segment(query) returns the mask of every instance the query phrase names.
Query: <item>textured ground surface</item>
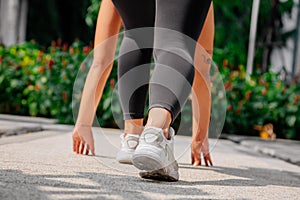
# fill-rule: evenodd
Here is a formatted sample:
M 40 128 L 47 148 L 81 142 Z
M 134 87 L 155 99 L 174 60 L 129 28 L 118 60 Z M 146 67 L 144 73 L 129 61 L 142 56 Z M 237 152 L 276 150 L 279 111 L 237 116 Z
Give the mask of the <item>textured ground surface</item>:
M 300 167 L 272 157 L 259 154 L 251 149 L 227 140 L 210 140 L 214 167 L 199 167 L 195 168 L 190 166 L 190 152 L 189 148 L 190 137 L 176 136 L 176 156 L 180 165 L 180 181 L 173 183 L 158 182 L 142 180 L 137 174 L 137 170 L 132 165 L 122 165 L 117 163 L 114 158 L 119 147 L 119 131 L 110 129 L 94 129 L 97 157 L 75 155 L 71 150 L 71 132 L 61 130 L 51 130 L 0 138 L 0 200 L 13 199 L 299 199 L 300 191 Z M 10 128 L 14 123 L 7 123 L 6 128 Z M 0 126 L 4 127 L 5 122 L 1 121 Z

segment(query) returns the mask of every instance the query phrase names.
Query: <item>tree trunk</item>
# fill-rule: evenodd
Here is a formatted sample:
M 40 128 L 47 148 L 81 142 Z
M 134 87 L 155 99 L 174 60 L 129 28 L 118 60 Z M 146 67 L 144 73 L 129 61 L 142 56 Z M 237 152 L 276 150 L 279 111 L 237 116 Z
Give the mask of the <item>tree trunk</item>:
M 8 46 L 16 44 L 25 41 L 26 35 L 27 14 L 28 10 L 28 0 L 0 0 L 0 43 L 5 44 L 3 45 Z
M 21 43 L 25 42 L 26 38 L 26 33 L 27 21 L 28 5 L 28 0 L 21 0 L 19 19 L 19 28 L 18 32 L 17 43 Z
M 2 5 L 4 0 L 0 0 L 0 45 L 4 44 L 3 43 L 2 36 L 2 25 L 3 11 L 3 5 Z
M 296 33 L 295 42 L 294 57 L 292 73 L 293 77 L 297 77 L 300 81 L 300 26 L 300 1 L 298 1 L 298 6 L 297 13 L 298 11 L 297 24 Z

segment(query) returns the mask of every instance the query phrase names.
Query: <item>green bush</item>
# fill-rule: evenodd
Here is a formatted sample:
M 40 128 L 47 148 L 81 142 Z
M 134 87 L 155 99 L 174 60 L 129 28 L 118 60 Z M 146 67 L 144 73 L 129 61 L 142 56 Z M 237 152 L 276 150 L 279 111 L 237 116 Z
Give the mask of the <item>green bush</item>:
M 73 85 L 81 63 L 90 51 L 90 47 L 84 46 L 79 42 L 75 42 L 69 48 L 65 45 L 61 47 L 55 46 L 55 42 L 46 50 L 40 50 L 39 46 L 31 42 L 21 45 L 4 48 L 0 47 L 0 112 L 6 113 L 35 116 L 43 116 L 58 119 L 60 123 L 73 123 L 72 110 L 71 106 Z
M 74 123 L 72 112 L 72 95 L 74 82 L 79 69 L 83 68 L 82 62 L 90 51 L 90 47 L 84 46 L 79 42 L 75 42 L 69 48 L 65 45 L 61 47 L 56 46 L 54 42 L 47 50 L 40 50 L 39 46 L 31 42 L 16 46 L 8 47 L 0 47 L 0 113 L 6 113 L 36 116 L 41 116 L 58 119 L 60 123 Z M 275 132 L 279 137 L 300 139 L 300 86 L 296 81 L 291 84 L 287 84 L 282 81 L 279 74 L 269 72 L 262 75 L 248 75 L 242 65 L 235 67 L 229 64 L 225 59 L 221 67 L 221 74 L 223 79 L 226 92 L 227 104 L 227 114 L 223 131 L 224 132 L 237 134 L 258 135 L 253 128 L 254 125 L 262 125 L 268 123 L 273 123 Z M 101 126 L 107 126 L 112 127 L 116 125 L 112 115 L 112 109 L 120 115 L 121 111 L 118 102 L 111 101 L 112 88 L 114 88 L 117 76 L 116 66 L 114 67 L 110 79 L 105 87 L 104 94 L 98 109 L 98 119 Z M 215 98 L 213 104 L 216 111 L 225 106 L 220 104 L 219 101 Z M 191 116 L 184 114 L 183 122 L 190 124 Z M 190 113 L 191 108 L 189 103 L 184 109 L 186 113 Z M 216 116 L 215 123 L 219 121 Z
M 228 106 L 224 131 L 230 133 L 237 133 L 251 135 L 257 135 L 253 128 L 254 125 L 263 125 L 267 123 L 272 123 L 274 126 L 274 131 L 278 137 L 285 138 L 300 138 L 299 131 L 300 133 L 300 85 L 295 81 L 290 84 L 285 84 L 279 76 L 281 75 L 270 71 L 261 75 L 248 75 L 242 65 L 238 66 L 238 70 L 233 70 L 228 67 L 227 61 L 225 61 L 222 68 L 221 72 L 223 76 L 224 84 L 226 92 Z

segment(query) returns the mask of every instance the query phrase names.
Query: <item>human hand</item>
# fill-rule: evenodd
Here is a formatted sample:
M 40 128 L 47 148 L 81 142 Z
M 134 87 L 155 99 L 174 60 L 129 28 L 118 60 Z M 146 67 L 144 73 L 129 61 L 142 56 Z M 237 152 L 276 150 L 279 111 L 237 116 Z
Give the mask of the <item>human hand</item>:
M 193 140 L 191 146 L 191 159 L 192 163 L 190 163 L 194 166 L 200 166 L 201 164 L 201 155 L 202 155 L 206 166 L 213 166 L 212 159 L 211 159 L 209 151 L 209 146 L 208 139 L 207 137 L 203 140 L 205 141 L 198 141 L 194 139 Z
M 82 154 L 89 155 L 90 152 L 93 156 L 95 155 L 94 142 L 91 126 L 75 126 L 72 136 L 73 144 L 73 152 L 77 153 L 78 154 Z

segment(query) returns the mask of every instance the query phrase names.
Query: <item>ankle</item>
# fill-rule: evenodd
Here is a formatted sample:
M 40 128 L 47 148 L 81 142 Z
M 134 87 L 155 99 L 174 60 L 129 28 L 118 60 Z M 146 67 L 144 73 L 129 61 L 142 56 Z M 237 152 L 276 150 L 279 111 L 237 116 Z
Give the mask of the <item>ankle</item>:
M 124 134 L 124 138 L 127 134 L 133 134 L 140 135 L 142 132 L 144 128 L 143 125 L 143 119 L 132 119 L 130 120 L 125 120 Z
M 150 126 L 162 129 L 165 136 L 167 139 L 169 136 L 169 128 L 172 120 L 171 113 L 167 110 L 163 108 L 153 108 L 149 111 L 149 115 L 146 126 Z
M 169 128 L 163 129 L 163 132 L 166 139 L 169 139 L 169 129 L 171 128 L 167 127 Z

